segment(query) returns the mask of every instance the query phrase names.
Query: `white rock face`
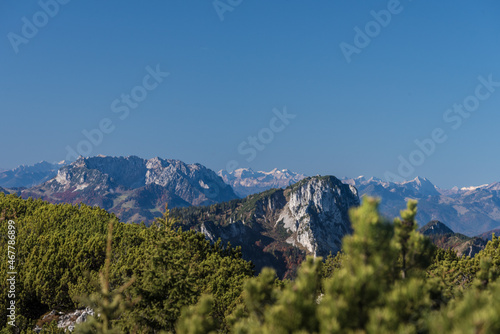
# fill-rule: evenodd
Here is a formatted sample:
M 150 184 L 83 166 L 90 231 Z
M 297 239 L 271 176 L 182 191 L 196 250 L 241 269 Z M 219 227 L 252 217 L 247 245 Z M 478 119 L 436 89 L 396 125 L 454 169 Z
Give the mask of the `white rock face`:
M 69 181 L 67 178 L 67 172 L 65 171 L 58 171 L 56 178 L 56 181 L 62 185 L 66 185 Z
M 57 320 L 57 327 L 65 330 L 71 332 L 74 330 L 76 325 L 87 321 L 89 316 L 94 316 L 94 310 L 88 307 L 84 309 L 78 309 L 72 312 L 65 313 L 53 310 L 42 318 L 42 321 L 47 319 L 49 321 Z M 36 326 L 33 330 L 33 332 L 38 333 L 44 333 L 40 327 Z
M 57 324 L 58 328 L 63 328 L 68 330 L 71 332 L 73 331 L 75 326 L 86 321 L 88 317 L 94 315 L 94 311 L 90 308 L 84 308 L 86 309 L 81 309 L 73 312 L 61 315 Z
M 85 183 L 84 183 L 79 185 L 78 185 L 74 191 L 82 190 L 88 187 L 90 185 Z
M 351 207 L 360 205 L 356 187 L 345 184 L 333 176 L 308 178 L 284 190 L 280 189 L 268 195 L 263 194 L 254 204 L 254 224 L 247 224 L 243 221 L 236 221 L 230 220 L 229 224 L 222 226 L 216 226 L 213 222 L 203 223 L 200 227 L 200 231 L 206 235 L 207 239 L 215 241 L 219 238 L 234 245 L 251 246 L 247 243 L 259 239 L 259 234 L 265 237 L 269 231 L 276 231 L 283 230 L 278 241 L 297 247 L 304 251 L 309 255 L 320 256 L 326 256 L 337 253 L 341 248 L 341 241 L 344 236 L 352 232 L 348 211 Z M 253 198 L 247 199 L 252 203 Z
M 338 179 L 332 177 L 312 178 L 292 191 L 289 199 L 279 216 L 277 224 L 282 223 L 285 229 L 292 233 L 292 237 L 288 238 L 287 242 L 295 245 L 299 245 L 306 249 L 309 254 L 327 256 L 330 251 L 334 254 L 340 250 L 342 237 L 352 231 L 348 215 L 348 208 L 359 205 L 359 200 L 355 186 L 342 184 Z
M 142 159 L 134 156 L 126 157 L 111 157 L 99 156 L 88 158 L 81 158 L 72 164 L 60 169 L 54 179 L 48 182 L 53 191 L 63 191 L 71 189 L 77 191 L 83 190 L 87 188 L 104 189 L 120 186 L 127 189 L 136 189 L 150 185 L 156 185 L 167 188 L 186 201 L 195 205 L 210 202 L 224 193 L 228 193 L 227 200 L 235 197 L 230 188 L 211 170 L 199 164 L 189 164 L 176 160 L 155 158 L 149 159 Z

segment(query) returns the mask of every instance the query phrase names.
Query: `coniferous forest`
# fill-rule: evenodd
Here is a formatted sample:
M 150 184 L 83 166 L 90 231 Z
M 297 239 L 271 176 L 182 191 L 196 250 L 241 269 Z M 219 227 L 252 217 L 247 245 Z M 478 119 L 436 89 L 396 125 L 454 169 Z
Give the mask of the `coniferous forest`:
M 343 238 L 343 251 L 325 259 L 308 257 L 301 265 L 294 279 L 280 281 L 272 269 L 267 268 L 256 274 L 252 264 L 244 260 L 240 249 L 218 242 L 210 244 L 200 232 L 180 229 L 168 210 L 150 226 L 122 223 L 113 215 L 99 208 L 84 205 L 52 204 L 42 201 L 0 194 L 0 247 L 2 254 L 0 265 L 0 289 L 7 292 L 10 288 L 8 278 L 9 266 L 13 265 L 17 273 L 15 289 L 16 327 L 8 325 L 10 300 L 5 292 L 0 295 L 0 333 L 32 333 L 37 325 L 45 333 L 65 332 L 53 322 L 41 321 L 43 315 L 53 310 L 66 311 L 89 307 L 95 311 L 95 316 L 76 326 L 74 333 L 385 333 L 500 333 L 500 240 L 495 236 L 475 258 L 457 256 L 453 251 L 436 248 L 429 239 L 418 232 L 415 220 L 418 204 L 411 200 L 399 218 L 389 222 L 378 213 L 378 200 L 365 198 L 361 206 L 349 211 L 354 233 Z M 15 262 L 9 262 L 7 256 L 11 231 L 11 220 L 15 226 Z

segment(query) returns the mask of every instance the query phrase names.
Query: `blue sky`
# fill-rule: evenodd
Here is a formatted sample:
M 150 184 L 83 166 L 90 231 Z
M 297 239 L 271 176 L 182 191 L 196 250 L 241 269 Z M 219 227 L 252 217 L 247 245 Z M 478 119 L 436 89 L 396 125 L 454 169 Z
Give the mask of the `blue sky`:
M 371 1 L 322 1 L 308 3 L 296 0 L 266 2 L 229 0 L 213 1 L 66 1 L 59 0 L 25 1 L 5 0 L 0 3 L 0 134 L 0 167 L 10 168 L 43 160 L 52 161 L 64 160 L 70 150 L 91 155 L 136 155 L 147 158 L 157 156 L 201 163 L 215 170 L 236 166 L 265 170 L 286 168 L 311 175 L 331 174 L 339 177 L 365 175 L 384 178 L 390 175 L 411 179 L 418 175 L 425 176 L 440 187 L 475 185 L 500 181 L 500 134 L 500 87 L 490 83 L 490 92 L 478 78 L 500 83 L 500 3 L 496 1 Z M 366 36 L 347 62 L 340 45 L 355 46 L 356 27 Z M 470 104 L 471 112 L 458 123 L 458 114 L 447 114 L 447 110 L 466 101 Z M 296 117 L 281 121 L 274 118 L 285 110 Z M 431 138 L 435 129 L 442 130 L 439 142 Z M 169 72 L 155 81 L 150 72 Z M 127 105 L 122 98 L 127 95 L 138 98 Z M 84 130 L 94 135 L 92 144 L 83 134 Z M 379 14 L 383 24 L 376 22 L 372 11 Z M 414 140 L 430 144 L 420 149 Z M 477 88 L 483 98 L 474 100 Z M 384 15 L 390 9 L 390 21 Z

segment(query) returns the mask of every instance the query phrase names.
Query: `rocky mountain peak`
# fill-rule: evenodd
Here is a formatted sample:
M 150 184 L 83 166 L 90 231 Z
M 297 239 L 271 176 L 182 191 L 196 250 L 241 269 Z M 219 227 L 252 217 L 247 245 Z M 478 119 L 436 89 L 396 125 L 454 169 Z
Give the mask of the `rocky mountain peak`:
M 428 223 L 420 229 L 420 232 L 424 235 L 436 235 L 453 234 L 454 232 L 444 224 L 441 222 L 437 220 L 433 220 Z
M 435 196 L 439 195 L 439 193 L 435 185 L 433 184 L 427 179 L 423 177 L 417 176 L 415 179 L 401 183 L 401 186 L 411 189 L 423 195 L 428 196 Z
M 161 158 L 143 159 L 136 156 L 120 157 L 97 156 L 95 157 L 81 157 L 71 164 L 60 169 L 55 177 L 45 183 L 22 192 L 23 197 L 39 197 L 55 203 L 63 202 L 76 203 L 82 202 L 91 205 L 96 205 L 115 213 L 124 221 L 151 221 L 155 216 L 159 216 L 166 203 L 171 207 L 197 205 L 207 205 L 230 200 L 237 197 L 229 186 L 211 170 L 199 164 L 187 164 L 181 161 Z
M 463 256 L 463 255 L 472 257 L 486 247 L 487 241 L 485 238 L 479 237 L 468 237 L 462 234 L 454 232 L 444 224 L 437 220 L 433 220 L 422 227 L 419 231 L 424 235 L 430 238 L 431 241 L 437 246 L 444 249 L 452 249 L 457 252 L 458 256 Z
M 359 198 L 355 187 L 343 183 L 338 179 L 332 176 L 307 178 L 292 186 L 288 201 L 278 219 L 283 222 L 285 229 L 292 232 L 292 236 L 286 240 L 290 243 L 302 245 L 310 254 L 317 256 L 327 256 L 330 252 L 335 253 L 341 249 L 341 241 L 343 236 L 351 232 L 351 227 L 348 215 L 349 208 L 359 205 Z
M 330 252 L 334 254 L 340 250 L 342 238 L 352 230 L 347 210 L 360 204 L 355 186 L 343 184 L 339 179 L 332 176 L 318 176 L 304 179 L 284 189 L 278 188 L 251 195 L 244 199 L 220 204 L 210 208 L 186 208 L 177 212 L 183 219 L 183 224 L 197 229 L 205 234 L 212 242 L 219 238 L 234 245 L 242 246 L 245 255 L 256 264 L 257 269 L 271 264 L 281 276 L 291 272 L 297 258 L 305 255 L 328 256 Z

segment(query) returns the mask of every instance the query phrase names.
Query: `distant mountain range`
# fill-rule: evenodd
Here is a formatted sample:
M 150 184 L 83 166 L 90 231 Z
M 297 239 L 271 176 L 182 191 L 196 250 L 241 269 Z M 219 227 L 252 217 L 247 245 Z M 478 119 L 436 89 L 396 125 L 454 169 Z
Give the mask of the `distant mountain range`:
M 318 176 L 310 177 L 287 170 L 275 169 L 269 172 L 239 169 L 231 173 L 220 171 L 218 175 L 213 171 L 199 164 L 187 164 L 181 161 L 161 158 L 143 159 L 135 156 L 123 157 L 98 156 L 80 159 L 70 164 L 58 164 L 40 163 L 34 166 L 22 166 L 10 171 L 2 172 L 4 183 L 20 187 L 0 187 L 0 193 L 16 193 L 24 198 L 40 198 L 53 203 L 64 203 L 97 205 L 117 215 L 122 221 L 148 224 L 163 214 L 165 203 L 172 209 L 172 214 L 180 219 L 180 226 L 200 231 L 211 241 L 221 240 L 242 247 L 244 257 L 253 262 L 258 270 L 266 266 L 274 267 L 280 277 L 292 278 L 295 274 L 297 267 L 307 255 L 326 256 L 340 251 L 342 238 L 351 231 L 348 209 L 358 205 L 360 195 L 381 197 L 380 212 L 392 220 L 405 208 L 407 200 L 411 198 L 419 201 L 417 220 L 423 227 L 419 230 L 439 247 L 454 249 L 460 255 L 473 256 L 482 249 L 493 232 L 500 232 L 500 184 L 442 190 L 433 185 L 428 179 L 420 177 L 401 183 L 388 183 L 379 179 L 362 177 L 340 180 L 332 176 Z M 39 182 L 28 188 L 22 187 Z
M 61 167 L 51 179 L 27 189 L 14 190 L 24 198 L 40 198 L 53 203 L 64 203 L 96 205 L 116 214 L 123 222 L 151 222 L 154 218 L 162 215 L 165 203 L 174 209 L 172 213 L 180 218 L 184 228 L 193 228 L 205 234 L 208 239 L 215 241 L 219 238 L 236 246 L 241 246 L 245 258 L 253 261 L 258 269 L 267 266 L 273 266 L 281 277 L 293 277 L 298 266 L 306 255 L 323 256 L 340 251 L 343 236 L 352 231 L 348 215 L 349 208 L 359 205 L 359 198 L 355 187 L 344 183 L 332 176 L 305 178 L 301 175 L 284 170 L 274 170 L 270 173 L 239 170 L 232 177 L 233 182 L 239 178 L 243 193 L 273 187 L 279 187 L 240 199 L 229 185 L 213 171 L 199 164 L 187 164 L 179 160 L 143 159 L 134 156 L 126 157 L 98 157 L 81 158 L 70 164 Z
M 39 185 L 21 191 L 21 195 L 24 199 L 28 197 L 41 198 L 53 203 L 68 203 L 77 204 L 81 202 L 90 205 L 97 205 L 118 215 L 123 221 L 132 222 L 151 222 L 154 218 L 162 215 L 165 203 L 172 207 L 184 207 L 194 205 L 208 205 L 237 198 L 231 187 L 211 170 L 199 164 L 186 164 L 177 160 L 165 160 L 158 158 L 146 160 L 134 156 L 126 157 L 109 157 L 100 156 L 88 158 L 80 158 L 76 161 L 59 169 L 54 178 Z
M 421 226 L 432 220 L 438 220 L 446 223 L 454 230 L 469 236 L 477 235 L 500 227 L 500 182 L 476 187 L 455 188 L 447 190 L 438 188 L 427 179 L 419 176 L 409 181 L 398 183 L 391 183 L 375 178 L 366 178 L 362 176 L 350 179 L 346 178 L 341 181 L 356 187 L 360 196 L 367 195 L 381 198 L 380 212 L 391 219 L 400 215 L 400 210 L 406 207 L 407 200 L 411 198 L 419 201 L 417 220 Z M 238 195 L 242 196 L 257 193 L 273 188 L 282 188 L 299 181 L 307 176 L 287 170 L 274 170 L 270 172 L 255 172 L 250 169 L 239 169 L 230 174 L 220 170 L 219 174 L 226 183 L 230 184 Z
M 38 185 L 55 177 L 59 169 L 67 164 L 66 160 L 58 163 L 51 163 L 43 161 L 33 165 L 23 165 L 11 170 L 0 170 L 0 187 L 7 188 L 29 188 Z
M 455 231 L 470 236 L 477 235 L 500 227 L 500 183 L 495 183 L 478 187 L 456 188 L 449 190 L 443 190 L 438 188 L 425 178 L 418 177 L 413 180 L 401 183 L 390 183 L 374 178 L 366 178 L 362 176 L 354 179 L 346 179 L 342 181 L 355 186 L 361 196 L 366 195 L 378 197 L 382 199 L 380 207 L 381 212 L 390 218 L 398 216 L 401 209 L 405 207 L 405 202 L 410 198 L 419 200 L 417 220 L 421 226 L 432 220 L 441 221 Z
M 306 175 L 294 173 L 286 169 L 281 170 L 275 169 L 269 172 L 259 171 L 255 172 L 250 168 L 241 168 L 243 169 L 238 169 L 230 173 L 224 170 L 219 171 L 218 174 L 228 184 L 232 186 L 236 194 L 242 198 L 274 188 L 285 188 L 306 178 Z
M 62 202 L 95 204 L 115 213 L 124 221 L 150 221 L 161 214 L 165 202 L 171 207 L 185 207 L 195 205 L 208 205 L 230 200 L 238 197 L 242 198 L 274 188 L 285 188 L 304 179 L 306 175 L 296 173 L 286 169 L 275 169 L 269 172 L 252 170 L 248 168 L 235 170 L 234 172 L 219 171 L 218 175 L 211 170 L 199 164 L 188 165 L 179 161 L 156 158 L 147 160 L 136 157 L 118 158 L 98 156 L 90 158 L 81 158 L 77 161 L 68 165 L 64 162 L 57 164 L 42 162 L 32 166 L 21 166 L 15 169 L 0 172 L 0 192 L 20 194 L 24 197 L 33 196 L 57 203 Z M 401 183 L 391 183 L 375 178 L 360 177 L 343 179 L 342 182 L 355 186 L 360 196 L 367 195 L 382 198 L 380 207 L 381 213 L 391 219 L 399 215 L 400 210 L 404 208 L 409 198 L 417 199 L 419 203 L 417 220 L 421 226 L 432 220 L 437 220 L 446 224 L 454 231 L 469 236 L 482 234 L 491 235 L 491 230 L 500 229 L 500 183 L 470 187 L 446 189 L 440 189 L 432 184 L 428 179 L 420 177 Z

